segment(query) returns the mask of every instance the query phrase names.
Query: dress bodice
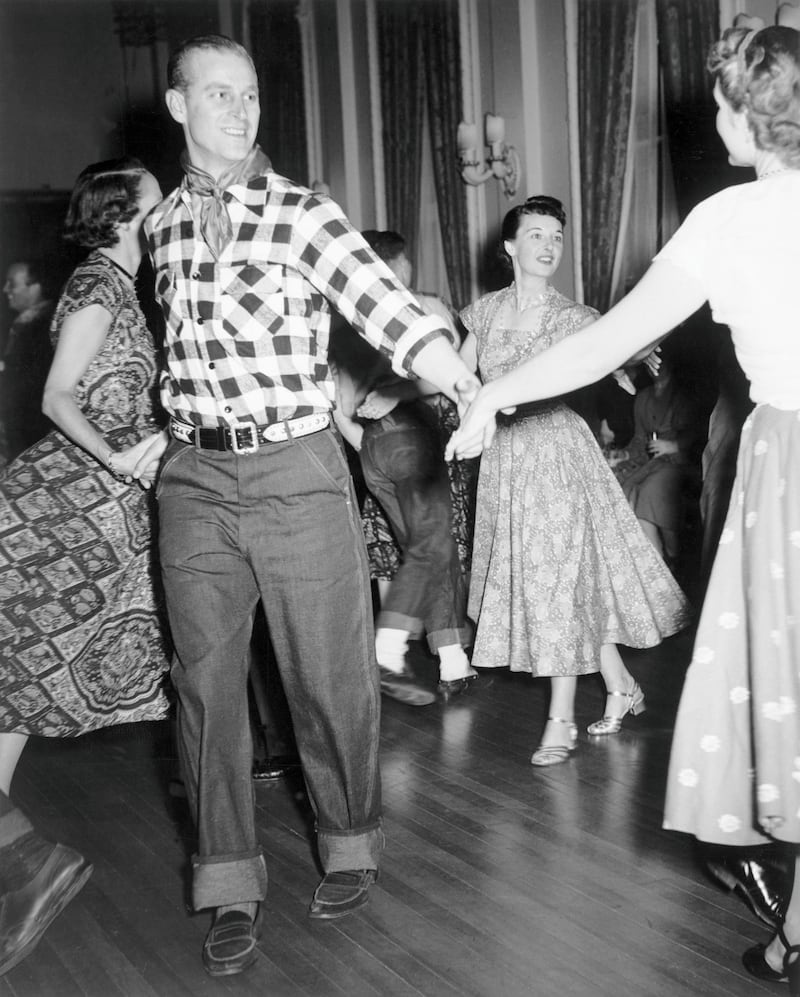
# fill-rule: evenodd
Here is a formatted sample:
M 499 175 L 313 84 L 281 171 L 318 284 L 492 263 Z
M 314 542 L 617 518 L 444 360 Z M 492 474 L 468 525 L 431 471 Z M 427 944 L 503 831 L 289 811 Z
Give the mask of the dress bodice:
M 60 298 L 52 323 L 52 337 L 55 344 L 65 321 L 70 315 L 92 304 L 101 305 L 112 317 L 105 341 L 76 386 L 75 399 L 87 419 L 102 433 L 121 426 L 136 426 L 143 429 L 154 427 L 155 382 L 157 373 L 156 350 L 135 293 L 102 254 L 95 251 L 71 275 Z
M 498 322 L 502 307 L 514 297 L 514 285 L 484 296 L 460 314 L 467 329 L 476 335 L 479 373 L 484 382 L 494 380 L 534 356 L 544 351 L 578 329 L 597 314 L 595 310 L 572 301 L 550 286 L 542 308 L 537 313 L 531 313 L 531 323 L 526 328 L 509 328 Z

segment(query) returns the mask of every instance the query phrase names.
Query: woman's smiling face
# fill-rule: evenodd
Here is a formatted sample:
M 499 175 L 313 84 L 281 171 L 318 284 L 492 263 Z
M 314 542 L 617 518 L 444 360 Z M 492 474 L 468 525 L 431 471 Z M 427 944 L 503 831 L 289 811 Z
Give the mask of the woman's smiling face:
M 506 251 L 512 259 L 517 261 L 522 272 L 528 275 L 549 278 L 554 274 L 560 263 L 563 252 L 563 227 L 557 219 L 549 215 L 535 213 L 522 216 L 515 238 L 504 243 Z

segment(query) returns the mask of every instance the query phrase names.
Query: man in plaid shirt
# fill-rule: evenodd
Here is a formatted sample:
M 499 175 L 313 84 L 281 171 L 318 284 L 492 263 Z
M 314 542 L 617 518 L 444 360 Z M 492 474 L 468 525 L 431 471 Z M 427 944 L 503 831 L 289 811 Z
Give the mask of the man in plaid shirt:
M 267 872 L 255 831 L 247 700 L 247 654 L 257 602 L 262 599 L 291 712 L 316 823 L 318 849 L 324 873 L 308 912 L 315 918 L 337 918 L 365 904 L 383 842 L 378 764 L 379 674 L 375 663 L 370 591 L 362 530 L 341 442 L 330 423 L 336 395 L 327 357 L 330 301 L 368 342 L 390 357 L 397 373 L 422 377 L 452 398 L 465 403 L 478 384 L 458 356 L 438 319 L 426 315 L 330 200 L 273 173 L 255 140 L 259 117 L 258 83 L 252 61 L 241 45 L 214 35 L 187 42 L 169 59 L 167 105 L 185 135 L 184 182 L 149 216 L 147 234 L 167 329 L 162 398 L 171 420 L 158 486 L 161 560 L 171 628 L 177 652 L 172 678 L 179 698 L 179 743 L 187 790 L 198 830 L 193 889 L 194 906 L 216 910 L 203 950 L 204 965 L 211 975 L 237 974 L 255 959 L 259 904 L 266 894 Z

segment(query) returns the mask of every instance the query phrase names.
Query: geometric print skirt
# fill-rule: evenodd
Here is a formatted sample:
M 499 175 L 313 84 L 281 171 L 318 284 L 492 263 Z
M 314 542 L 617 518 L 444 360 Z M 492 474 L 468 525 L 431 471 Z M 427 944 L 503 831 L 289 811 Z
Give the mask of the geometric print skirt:
M 55 736 L 75 736 L 100 727 L 134 721 L 160 719 L 167 715 L 166 676 L 170 654 L 158 595 L 159 571 L 153 550 L 151 521 L 152 493 L 119 481 L 58 432 L 52 432 L 0 472 L 0 731 Z M 135 442 L 139 434 L 121 429 L 109 434 L 118 448 Z
M 676 722 L 668 776 L 664 828 L 692 834 L 702 841 L 739 846 L 773 840 L 800 843 L 800 411 L 784 411 L 762 404 L 753 411 L 743 427 L 730 506 L 712 570 Z

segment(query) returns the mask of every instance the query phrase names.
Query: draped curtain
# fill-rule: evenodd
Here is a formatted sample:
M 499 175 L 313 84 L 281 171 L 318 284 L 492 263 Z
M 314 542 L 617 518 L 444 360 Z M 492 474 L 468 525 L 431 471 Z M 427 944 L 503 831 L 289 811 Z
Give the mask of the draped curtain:
M 426 109 L 445 264 L 453 303 L 459 307 L 469 301 L 469 262 L 465 192 L 457 168 L 456 134 L 462 104 L 458 14 L 457 0 L 421 0 L 399 4 L 390 0 L 381 0 L 377 6 L 377 17 L 388 225 L 403 235 L 411 246 L 415 246 L 418 229 L 423 127 Z
M 716 106 L 712 94 L 712 81 L 705 67 L 709 48 L 719 35 L 719 0 L 657 0 L 659 51 L 664 87 L 667 136 L 676 188 L 679 214 L 682 219 L 695 204 L 716 191 L 746 178 L 727 164 L 727 155 L 715 127 Z
M 298 0 L 266 0 L 250 5 L 250 38 L 251 52 L 259 77 L 261 92 L 261 115 L 258 140 L 277 172 L 301 183 L 310 184 L 306 130 L 302 59 L 302 45 L 298 13 Z
M 380 72 L 387 221 L 389 228 L 400 233 L 410 247 L 416 244 L 422 152 L 423 107 L 426 96 L 426 79 L 420 70 L 422 39 L 419 27 L 420 9 L 417 3 L 396 3 L 391 0 L 382 0 L 377 6 L 377 28 Z
M 634 41 L 638 0 L 617 0 L 613 3 L 600 3 L 595 0 L 578 0 L 578 94 L 582 223 L 582 260 L 584 301 L 604 313 L 610 305 L 613 265 L 620 225 L 631 105 Z

